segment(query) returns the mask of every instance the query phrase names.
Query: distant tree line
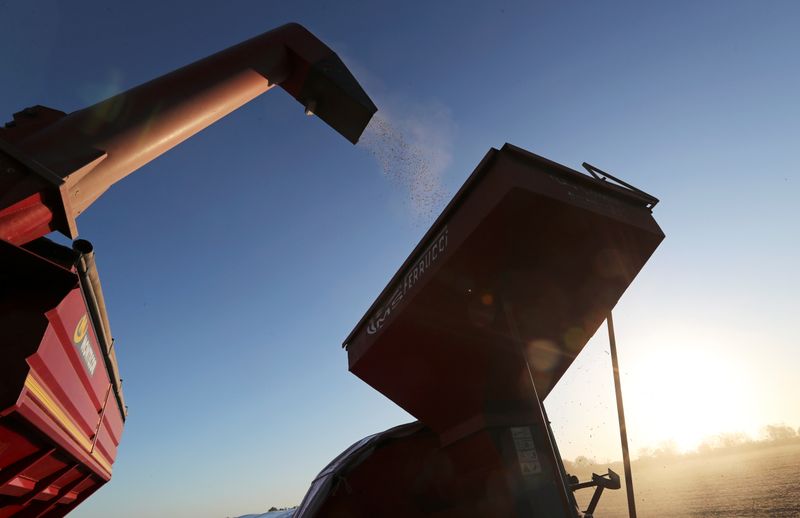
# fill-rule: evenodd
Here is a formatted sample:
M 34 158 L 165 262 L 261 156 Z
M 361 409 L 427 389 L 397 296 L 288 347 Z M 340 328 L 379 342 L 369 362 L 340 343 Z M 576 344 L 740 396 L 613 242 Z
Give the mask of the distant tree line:
M 700 444 L 695 452 L 680 453 L 674 441 L 666 441 L 653 448 L 642 448 L 638 450 L 637 460 L 643 462 L 674 457 L 682 455 L 688 456 L 721 453 L 735 449 L 751 449 L 795 443 L 800 444 L 800 430 L 784 424 L 773 424 L 763 427 L 761 439 L 754 439 L 744 433 L 738 432 L 721 433 L 707 439 Z M 597 467 L 612 464 L 608 462 L 600 463 L 596 459 L 581 455 L 576 457 L 574 461 L 563 460 L 566 470 L 571 473 L 589 471 Z
M 740 432 L 719 434 L 704 441 L 697 449 L 698 453 L 708 453 L 735 448 L 769 446 L 800 441 L 800 428 L 796 429 L 790 426 L 782 424 L 773 424 L 765 426 L 762 430 L 762 438 L 758 440 L 752 438 L 745 434 Z

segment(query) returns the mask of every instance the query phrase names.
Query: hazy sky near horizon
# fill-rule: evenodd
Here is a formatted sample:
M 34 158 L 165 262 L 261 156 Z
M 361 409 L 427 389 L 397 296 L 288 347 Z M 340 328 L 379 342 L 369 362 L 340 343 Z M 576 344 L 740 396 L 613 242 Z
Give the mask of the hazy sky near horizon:
M 276 88 L 113 187 L 77 221 L 82 236 L 95 244 L 130 411 L 112 481 L 73 513 L 78 517 L 220 517 L 297 504 L 323 465 L 359 438 L 412 419 L 405 412 L 349 373 L 341 343 L 442 208 L 490 147 L 509 142 L 574 168 L 588 161 L 661 198 L 653 214 L 668 236 L 617 306 L 615 320 L 632 451 L 670 441 L 688 451 L 707 437 L 722 432 L 756 433 L 771 422 L 800 426 L 800 349 L 797 338 L 800 249 L 800 224 L 795 209 L 800 192 L 796 154 L 800 140 L 800 4 L 793 2 L 341 2 L 58 2 L 54 1 L 0 2 L 0 59 L 6 72 L 0 90 L 4 116 L 37 103 L 70 112 L 291 20 L 302 23 L 340 54 L 392 125 L 428 166 L 418 180 L 438 196 L 422 196 L 406 173 L 384 175 L 375 147 L 352 146 Z M 564 456 L 620 457 L 606 330 L 601 329 L 545 403 Z

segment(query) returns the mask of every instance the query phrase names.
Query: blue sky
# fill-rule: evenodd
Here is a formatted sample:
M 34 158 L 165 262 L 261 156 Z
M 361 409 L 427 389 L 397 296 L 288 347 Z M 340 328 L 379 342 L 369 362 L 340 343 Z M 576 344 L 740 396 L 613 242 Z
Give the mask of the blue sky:
M 796 325 L 800 226 L 793 207 L 800 194 L 795 153 L 800 135 L 800 37 L 796 25 L 800 8 L 795 2 L 436 2 L 110 2 L 0 1 L 1 59 L 6 73 L 0 87 L 0 106 L 6 115 L 37 103 L 69 112 L 291 20 L 303 23 L 343 57 L 384 115 L 431 163 L 432 179 L 449 198 L 490 147 L 509 142 L 573 167 L 588 160 L 662 199 L 654 214 L 668 236 L 615 312 L 633 450 L 672 440 L 687 450 L 708 434 L 737 431 L 753 434 L 770 422 L 800 426 Z M 339 345 L 424 232 L 444 199 L 420 211 L 404 183 L 388 179 L 366 147 L 353 147 L 318 120 L 305 117 L 299 104 L 277 88 L 117 184 L 78 220 L 81 236 L 94 242 L 131 412 L 111 482 L 73 514 L 80 517 L 135 516 L 222 517 L 298 503 L 316 472 L 356 439 L 410 419 L 403 411 L 347 372 L 346 356 Z M 563 454 L 618 458 L 610 369 L 602 330 L 547 402 Z

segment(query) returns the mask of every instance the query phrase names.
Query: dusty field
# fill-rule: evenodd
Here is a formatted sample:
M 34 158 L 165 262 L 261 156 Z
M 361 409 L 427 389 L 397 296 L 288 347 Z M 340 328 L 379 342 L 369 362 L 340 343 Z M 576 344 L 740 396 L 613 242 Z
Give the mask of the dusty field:
M 679 456 L 666 459 L 649 459 L 633 463 L 633 476 L 638 515 L 645 518 L 652 517 L 800 517 L 800 441 L 792 444 L 697 456 Z M 628 516 L 624 488 L 617 491 L 605 491 L 595 514 L 597 518 L 619 518 Z M 593 494 L 591 488 L 577 492 L 583 510 Z M 610 466 L 622 476 L 623 472 L 621 465 Z M 582 481 L 586 479 L 586 473 L 578 473 Z M 606 472 L 600 467 L 596 467 L 597 473 Z

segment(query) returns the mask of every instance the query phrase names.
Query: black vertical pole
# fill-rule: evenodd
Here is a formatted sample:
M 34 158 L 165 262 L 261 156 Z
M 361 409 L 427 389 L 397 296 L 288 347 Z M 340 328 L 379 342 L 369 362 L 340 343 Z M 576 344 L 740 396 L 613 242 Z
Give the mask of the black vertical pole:
M 627 435 L 622 396 L 617 353 L 613 321 L 611 311 L 606 318 L 609 336 L 610 352 L 612 363 L 619 423 L 626 489 L 629 514 L 629 518 L 636 518 L 635 502 Z

